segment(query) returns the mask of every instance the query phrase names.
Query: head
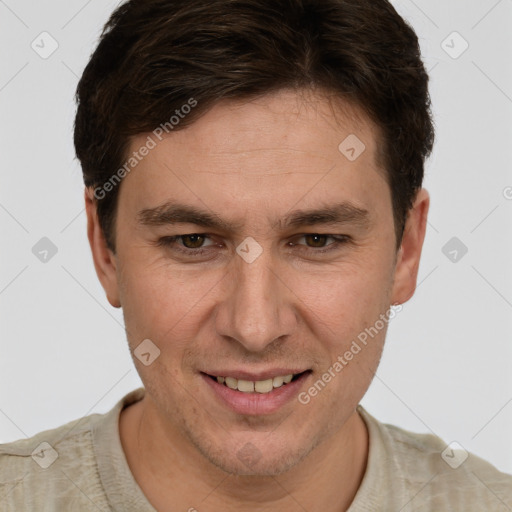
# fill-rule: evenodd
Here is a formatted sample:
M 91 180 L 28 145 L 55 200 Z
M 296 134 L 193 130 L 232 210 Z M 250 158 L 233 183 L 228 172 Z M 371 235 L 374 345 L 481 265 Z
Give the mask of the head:
M 433 135 L 427 79 L 415 33 L 386 0 L 210 0 L 136 0 L 121 5 L 111 17 L 78 85 L 75 148 L 83 168 L 91 247 L 97 272 L 112 306 L 122 307 L 131 351 L 148 338 L 160 353 L 148 366 L 133 358 L 151 401 L 171 429 L 215 465 L 229 472 L 277 474 L 294 466 L 324 440 L 343 428 L 370 384 L 382 351 L 391 305 L 406 302 L 414 292 L 428 209 L 428 195 L 422 187 L 424 161 L 432 149 Z M 212 377 L 228 373 L 251 377 L 287 370 L 298 374 L 295 399 L 256 414 L 232 410 L 211 390 Z M 249 469 L 240 455 L 248 445 L 259 453 Z

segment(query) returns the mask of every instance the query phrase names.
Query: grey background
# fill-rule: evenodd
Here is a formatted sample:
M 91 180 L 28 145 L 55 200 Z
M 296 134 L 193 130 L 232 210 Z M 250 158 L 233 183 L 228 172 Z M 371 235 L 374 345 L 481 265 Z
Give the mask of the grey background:
M 425 186 L 431 193 L 431 211 L 416 293 L 390 325 L 382 363 L 363 404 L 376 418 L 418 432 L 434 432 L 448 443 L 455 441 L 504 471 L 512 473 L 512 371 L 512 176 L 511 167 L 512 71 L 510 67 L 512 0 L 450 1 L 402 0 L 393 3 L 418 32 L 430 77 L 437 136 L 435 152 L 427 164 Z M 128 351 L 120 311 L 109 306 L 95 274 L 86 237 L 81 172 L 72 147 L 73 97 L 76 84 L 105 21 L 118 2 L 101 0 L 55 0 L 44 2 L 0 0 L 0 79 L 1 151 L 0 216 L 0 443 L 15 440 L 94 412 L 105 412 L 126 393 L 141 384 Z M 47 31 L 59 46 L 46 60 L 30 47 L 33 41 L 48 52 L 52 42 L 40 33 Z M 58 251 L 43 262 L 35 256 L 46 247 L 35 245 L 46 236 Z M 460 55 L 464 42 L 452 32 L 457 31 L 470 46 Z M 442 250 L 454 236 L 458 241 Z M 461 243 L 469 250 L 462 258 Z

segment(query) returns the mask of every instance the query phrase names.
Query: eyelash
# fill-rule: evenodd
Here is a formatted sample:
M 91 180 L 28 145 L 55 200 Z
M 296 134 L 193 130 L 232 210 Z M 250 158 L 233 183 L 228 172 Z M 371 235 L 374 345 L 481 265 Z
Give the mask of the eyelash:
M 299 235 L 300 238 L 307 236 L 321 236 L 334 239 L 333 243 L 329 244 L 327 249 L 310 247 L 305 247 L 311 250 L 316 254 L 325 254 L 340 248 L 340 246 L 346 244 L 350 241 L 350 237 L 343 235 L 338 236 L 321 233 L 307 233 Z M 207 234 L 201 233 L 190 233 L 188 234 L 162 237 L 157 241 L 157 245 L 161 247 L 171 248 L 177 240 L 189 236 L 199 236 L 207 238 L 211 238 Z M 174 249 L 178 252 L 190 256 L 197 257 L 209 252 L 209 249 L 202 248 L 194 249 L 183 248 L 179 246 L 175 246 Z

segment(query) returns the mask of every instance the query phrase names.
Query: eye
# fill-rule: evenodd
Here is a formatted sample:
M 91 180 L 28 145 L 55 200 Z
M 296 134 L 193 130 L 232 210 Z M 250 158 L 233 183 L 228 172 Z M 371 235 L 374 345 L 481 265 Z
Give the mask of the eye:
M 311 233 L 307 233 L 309 234 L 304 234 L 299 237 L 298 240 L 305 239 L 307 243 L 306 249 L 314 249 L 310 252 L 316 253 L 320 253 L 322 254 L 334 250 L 338 249 L 340 245 L 347 243 L 349 241 L 349 237 L 345 235 L 339 235 L 339 236 L 327 234 Z M 331 238 L 334 241 L 331 243 L 326 245 L 326 241 Z M 292 243 L 288 244 L 292 246 Z M 310 242 L 313 245 L 309 245 Z M 328 247 L 325 250 L 324 247 Z
M 194 233 L 190 234 L 163 237 L 157 241 L 157 245 L 171 248 L 177 252 L 192 256 L 204 254 L 205 252 L 209 252 L 209 250 L 204 248 L 203 244 L 206 239 L 210 239 L 209 235 Z M 208 247 L 216 244 L 211 243 Z M 176 243 L 180 241 L 184 244 Z
M 185 247 L 189 249 L 196 249 L 201 247 L 208 235 L 200 234 L 188 234 L 179 236 Z
M 193 257 L 205 255 L 212 252 L 212 248 L 219 245 L 213 242 L 208 234 L 193 233 L 189 234 L 161 237 L 157 242 L 156 246 L 165 247 L 184 255 Z M 316 254 L 323 254 L 340 248 L 340 246 L 349 242 L 350 237 L 343 235 L 336 236 L 336 235 L 313 233 L 307 233 L 295 238 L 295 240 L 305 239 L 307 245 L 290 242 L 286 245 L 293 246 L 301 246 L 300 250 Z M 208 239 L 212 242 L 205 246 L 204 244 Z M 331 238 L 332 242 L 326 245 L 326 243 Z

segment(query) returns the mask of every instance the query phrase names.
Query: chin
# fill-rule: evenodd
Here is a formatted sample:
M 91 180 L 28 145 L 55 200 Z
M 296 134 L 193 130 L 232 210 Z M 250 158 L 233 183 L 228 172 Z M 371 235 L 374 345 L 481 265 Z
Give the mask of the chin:
M 200 434 L 196 437 L 190 430 L 188 434 L 192 443 L 201 454 L 207 460 L 214 466 L 229 474 L 238 476 L 271 477 L 280 475 L 294 468 L 315 448 L 318 443 L 299 442 L 297 438 L 292 436 L 284 436 L 288 441 L 293 439 L 293 446 L 284 445 L 282 440 L 276 439 L 274 443 L 269 440 L 269 433 L 264 433 L 256 439 L 254 435 L 246 435 L 242 433 L 238 440 L 231 436 L 223 440 L 213 441 Z
M 202 451 L 202 455 L 206 458 L 214 465 L 226 473 L 238 476 L 267 477 L 274 477 L 285 473 L 293 468 L 298 464 L 309 454 L 303 450 L 292 452 L 288 450 L 281 453 L 262 453 L 252 443 L 248 443 L 236 452 L 226 453 L 226 451 Z

